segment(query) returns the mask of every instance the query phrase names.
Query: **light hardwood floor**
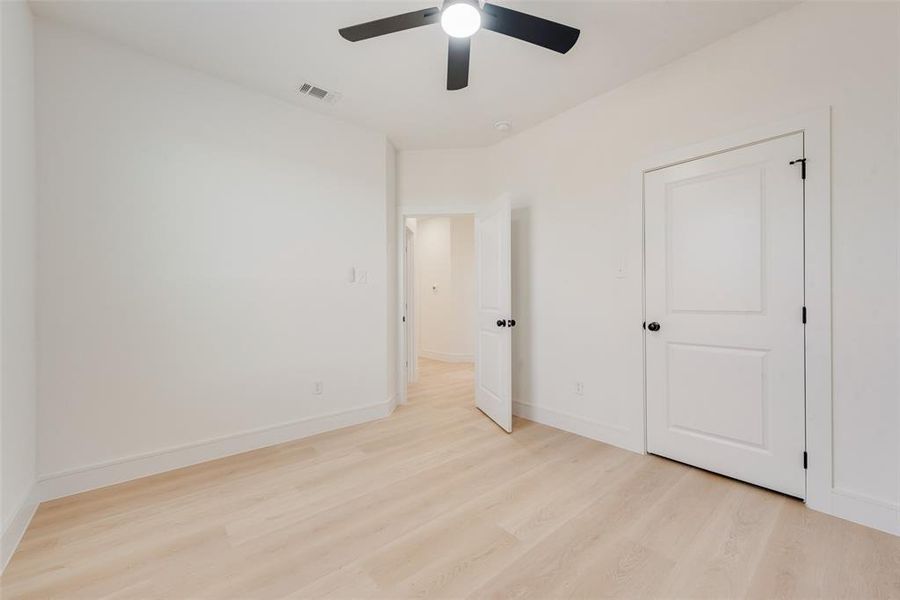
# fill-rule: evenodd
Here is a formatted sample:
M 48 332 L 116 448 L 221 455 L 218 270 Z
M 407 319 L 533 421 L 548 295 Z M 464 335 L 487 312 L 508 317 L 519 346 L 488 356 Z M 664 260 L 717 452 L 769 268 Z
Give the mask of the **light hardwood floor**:
M 506 435 L 473 407 L 471 366 L 422 360 L 421 383 L 411 388 L 410 402 L 387 419 L 43 504 L 0 583 L 3 598 L 281 598 L 527 597 L 810 598 L 900 598 L 900 539 L 806 509 L 799 501 L 659 458 L 642 456 L 527 421 L 515 420 L 513 435 Z

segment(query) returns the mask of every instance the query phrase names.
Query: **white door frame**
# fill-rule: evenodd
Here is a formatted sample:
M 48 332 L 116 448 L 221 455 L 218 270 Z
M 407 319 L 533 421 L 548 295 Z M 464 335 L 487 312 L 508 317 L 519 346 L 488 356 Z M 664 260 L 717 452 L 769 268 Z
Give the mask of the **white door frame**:
M 403 303 L 405 318 L 401 318 L 401 323 L 405 325 L 405 335 L 404 340 L 407 345 L 407 350 L 404 356 L 404 365 L 407 369 L 407 379 L 404 383 L 404 386 L 417 381 L 417 362 L 418 352 L 416 336 L 417 331 L 415 327 L 417 316 L 417 306 L 415 268 L 415 246 L 416 232 L 408 227 L 406 223 L 407 219 L 404 219 L 405 234 L 404 239 L 404 262 L 403 275 L 406 279 L 404 290 L 406 296 Z
M 406 301 L 405 253 L 398 252 L 398 262 L 397 266 L 398 278 L 398 313 L 397 318 L 398 330 L 397 334 L 399 342 L 398 347 L 397 364 L 400 371 L 398 379 L 401 383 L 399 391 L 399 404 L 407 404 L 407 391 L 409 376 L 406 360 L 407 353 L 406 324 L 403 320 L 405 313 L 404 308 Z M 406 226 L 405 222 L 408 217 L 419 218 L 441 216 L 476 216 L 479 207 L 475 205 L 444 205 L 427 207 L 405 206 L 397 206 L 397 241 L 398 247 L 405 247 Z
M 832 461 L 832 362 L 831 335 L 831 174 L 830 107 L 795 116 L 779 122 L 754 128 L 747 131 L 664 153 L 641 162 L 634 179 L 641 202 L 641 240 L 645 236 L 644 174 L 648 172 L 775 138 L 800 132 L 804 133 L 804 153 L 806 164 L 804 229 L 805 233 L 805 302 L 808 314 L 806 330 L 806 445 L 809 461 L 806 473 L 807 483 L 806 503 L 812 508 L 835 515 L 835 496 L 839 493 L 833 486 Z M 643 450 L 647 448 L 646 348 L 645 346 L 643 377 L 644 394 L 643 411 Z M 642 286 L 643 316 L 646 320 L 646 270 L 642 267 Z M 642 241 L 642 263 L 646 263 L 646 247 Z

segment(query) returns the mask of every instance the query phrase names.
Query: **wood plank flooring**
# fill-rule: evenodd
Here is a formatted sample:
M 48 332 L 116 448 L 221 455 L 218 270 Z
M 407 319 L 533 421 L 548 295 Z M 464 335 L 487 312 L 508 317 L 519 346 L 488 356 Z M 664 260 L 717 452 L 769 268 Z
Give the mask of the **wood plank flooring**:
M 471 366 L 422 360 L 420 383 L 410 388 L 410 403 L 383 420 L 42 504 L 0 584 L 3 600 L 26 598 L 450 598 L 555 598 L 648 597 L 671 598 L 900 598 L 900 539 L 806 509 L 799 501 L 659 458 L 639 455 L 524 420 L 515 420 L 513 435 L 506 435 L 473 407 Z

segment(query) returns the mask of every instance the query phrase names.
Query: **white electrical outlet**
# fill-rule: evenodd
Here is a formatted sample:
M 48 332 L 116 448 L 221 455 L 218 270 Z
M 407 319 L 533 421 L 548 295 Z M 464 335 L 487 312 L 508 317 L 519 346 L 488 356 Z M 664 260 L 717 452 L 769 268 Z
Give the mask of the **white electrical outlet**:
M 580 395 L 584 395 L 584 386 L 583 382 L 576 382 L 575 385 L 575 394 Z
M 323 393 L 324 389 L 324 385 L 322 381 L 315 381 L 313 384 L 313 394 L 318 395 L 324 394 Z

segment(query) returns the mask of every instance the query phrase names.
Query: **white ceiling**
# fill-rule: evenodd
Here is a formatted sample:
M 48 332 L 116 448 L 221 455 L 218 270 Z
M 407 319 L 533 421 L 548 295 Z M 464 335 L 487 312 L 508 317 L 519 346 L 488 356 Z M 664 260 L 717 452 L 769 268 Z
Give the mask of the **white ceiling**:
M 488 31 L 480 31 L 473 39 L 469 88 L 454 92 L 445 91 L 447 38 L 438 24 L 353 44 L 338 37 L 337 28 L 437 4 L 440 0 L 394 1 L 263 2 L 259 1 L 119 2 L 90 1 L 32 2 L 35 14 L 65 22 L 183 65 L 192 67 L 273 96 L 386 133 L 399 149 L 485 146 L 504 137 L 492 127 L 497 120 L 511 120 L 514 132 L 527 128 L 562 111 L 790 6 L 788 2 L 644 1 L 592 2 L 493 0 L 498 4 L 581 28 L 581 38 L 566 56 Z M 344 95 L 334 106 L 298 96 L 294 90 L 303 79 Z

